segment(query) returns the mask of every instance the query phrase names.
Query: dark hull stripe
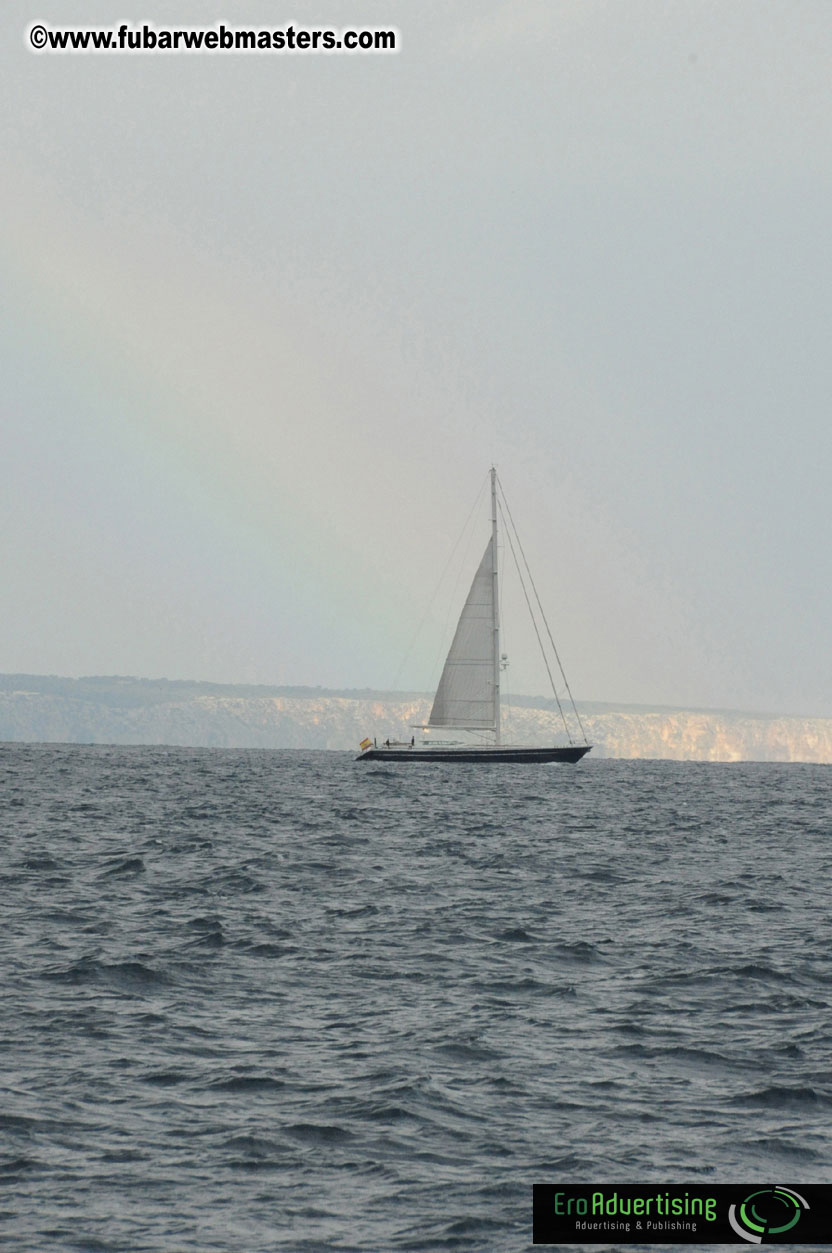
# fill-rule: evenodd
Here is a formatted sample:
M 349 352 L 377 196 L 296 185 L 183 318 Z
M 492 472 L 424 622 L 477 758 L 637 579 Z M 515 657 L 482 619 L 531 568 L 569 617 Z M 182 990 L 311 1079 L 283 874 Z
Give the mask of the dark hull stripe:
M 407 748 L 371 748 L 360 754 L 356 759 L 362 761 L 384 761 L 401 763 L 418 762 L 491 762 L 525 764 L 558 762 L 575 763 L 590 751 L 590 746 L 568 746 L 570 747 L 470 749 L 463 748 L 433 749 Z

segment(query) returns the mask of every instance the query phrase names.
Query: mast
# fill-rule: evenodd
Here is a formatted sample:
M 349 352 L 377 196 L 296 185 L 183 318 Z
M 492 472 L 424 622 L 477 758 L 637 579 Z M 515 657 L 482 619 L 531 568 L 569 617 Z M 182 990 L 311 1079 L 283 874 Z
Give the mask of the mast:
M 491 494 L 492 554 L 493 657 L 494 710 L 495 714 L 495 744 L 500 745 L 500 657 L 499 634 L 499 593 L 496 476 L 496 468 L 492 465 L 490 472 Z

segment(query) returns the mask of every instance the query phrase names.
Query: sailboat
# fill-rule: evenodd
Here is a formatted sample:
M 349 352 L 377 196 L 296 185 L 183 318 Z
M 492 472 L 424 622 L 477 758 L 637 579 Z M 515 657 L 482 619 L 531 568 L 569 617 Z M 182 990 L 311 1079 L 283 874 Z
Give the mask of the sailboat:
M 565 716 L 563 722 L 569 744 L 526 748 L 502 742 L 500 678 L 505 659 L 500 651 L 498 508 L 496 467 L 490 467 L 491 514 L 491 534 L 475 574 L 446 659 L 427 724 L 419 730 L 429 731 L 435 728 L 480 734 L 479 743 L 423 741 L 417 745 L 414 735 L 409 742 L 363 740 L 356 760 L 404 763 L 425 762 L 575 763 L 591 750 L 573 700 L 572 708 L 585 742 L 574 743 Z M 563 713 L 560 699 L 552 679 L 556 702 Z

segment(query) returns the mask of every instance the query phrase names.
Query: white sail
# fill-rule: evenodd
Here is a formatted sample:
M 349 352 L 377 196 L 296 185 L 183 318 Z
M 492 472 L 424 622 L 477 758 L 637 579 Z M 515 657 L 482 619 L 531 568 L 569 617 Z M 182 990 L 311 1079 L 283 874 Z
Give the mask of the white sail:
M 428 726 L 495 730 L 497 725 L 494 658 L 496 613 L 494 598 L 493 538 L 487 546 L 463 608 L 438 686 Z

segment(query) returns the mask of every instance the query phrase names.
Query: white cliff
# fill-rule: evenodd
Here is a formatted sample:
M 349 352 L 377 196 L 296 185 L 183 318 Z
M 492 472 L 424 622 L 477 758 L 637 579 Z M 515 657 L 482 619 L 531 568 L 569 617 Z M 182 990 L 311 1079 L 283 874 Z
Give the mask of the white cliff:
M 67 742 L 353 750 L 365 735 L 410 739 L 413 725 L 425 722 L 431 704 L 428 697 L 418 694 L 331 692 L 310 688 L 280 689 L 117 678 L 65 679 L 41 676 L 0 676 L 0 741 Z M 832 719 L 744 713 L 586 704 L 581 714 L 596 757 L 721 761 L 782 761 L 832 763 Z M 505 711 L 505 738 L 528 743 L 550 743 L 559 723 L 545 701 L 528 701 Z

